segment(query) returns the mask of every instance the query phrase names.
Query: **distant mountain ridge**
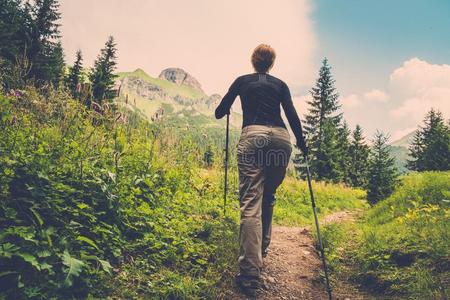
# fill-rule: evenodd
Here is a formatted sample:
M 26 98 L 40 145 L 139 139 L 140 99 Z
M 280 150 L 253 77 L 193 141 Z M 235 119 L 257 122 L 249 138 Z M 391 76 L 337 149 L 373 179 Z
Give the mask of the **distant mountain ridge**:
M 163 119 L 170 119 L 178 124 L 182 123 L 188 126 L 197 125 L 207 127 L 217 127 L 222 126 L 221 121 L 217 121 L 214 116 L 214 111 L 222 97 L 218 94 L 207 95 L 202 89 L 200 84 L 197 79 L 184 70 L 179 68 L 168 68 L 161 71 L 158 77 L 153 77 L 149 75 L 142 69 L 137 69 L 132 72 L 124 72 L 118 73 L 117 86 L 120 86 L 120 94 L 117 100 L 120 104 L 138 112 L 152 122 Z M 231 125 L 237 127 L 241 125 L 242 119 L 241 115 L 232 111 L 231 118 Z
M 406 167 L 407 160 L 409 159 L 409 147 L 413 141 L 416 130 L 415 130 L 399 139 L 394 141 L 390 144 L 391 153 L 395 159 L 396 161 L 396 165 L 400 172 L 405 173 L 409 171 Z
M 416 130 L 414 130 L 408 134 L 390 143 L 391 146 L 399 146 L 408 148 L 409 146 L 413 141 Z
M 179 85 L 186 85 L 203 92 L 203 91 L 199 82 L 192 76 L 181 68 L 167 68 L 162 71 L 158 77 L 158 78 L 167 80 L 175 83 Z

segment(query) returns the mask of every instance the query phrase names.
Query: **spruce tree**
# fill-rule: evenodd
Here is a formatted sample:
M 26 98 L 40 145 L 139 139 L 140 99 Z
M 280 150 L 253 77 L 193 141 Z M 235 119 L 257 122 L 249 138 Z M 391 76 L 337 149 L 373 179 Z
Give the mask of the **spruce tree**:
M 345 120 L 342 120 L 342 125 L 337 128 L 337 140 L 338 144 L 337 145 L 338 151 L 337 155 L 339 168 L 339 175 L 335 179 L 335 181 L 340 181 L 349 184 L 350 182 L 349 174 L 350 164 L 349 149 L 350 151 L 350 135 L 351 133 L 347 123 Z
M 27 54 L 32 66 L 28 77 L 34 80 L 36 84 L 40 85 L 48 83 L 51 83 L 57 86 L 61 79 L 61 70 L 64 66 L 63 53 L 60 41 L 59 42 L 60 35 L 58 22 L 60 17 L 58 0 L 36 0 L 32 6 L 29 2 L 26 6 L 34 18 L 31 25 L 30 44 Z
M 0 0 L 0 57 L 6 61 L 13 62 L 18 55 L 23 54 L 25 44 L 25 40 L 28 34 L 26 26 L 28 15 L 21 6 L 21 0 Z
M 395 165 L 395 159 L 391 156 L 388 141 L 389 137 L 381 132 L 377 131 L 374 137 L 369 159 L 369 168 L 367 190 L 367 198 L 371 204 L 375 204 L 379 201 L 386 198 L 392 194 L 397 183 L 398 171 Z
M 95 62 L 94 67 L 89 76 L 92 84 L 93 96 L 94 100 L 98 103 L 102 103 L 103 99 L 113 99 L 115 91 L 113 89 L 116 76 L 117 77 L 114 73 L 117 64 L 116 59 L 117 59 L 116 52 L 117 52 L 116 45 L 112 36 L 110 36 L 105 44 L 105 47 L 102 49 L 100 54 Z
M 318 180 L 322 180 L 335 182 L 339 182 L 342 178 L 341 162 L 340 158 L 341 152 L 338 142 L 338 131 L 334 122 L 330 119 L 326 119 L 323 123 L 322 128 L 323 140 L 321 140 L 319 146 L 315 150 L 311 162 L 313 175 Z
M 61 81 L 64 69 L 64 57 L 62 47 L 59 40 L 59 26 L 58 21 L 60 17 L 58 0 L 36 0 L 32 2 L 26 2 L 18 0 L 0 0 L 0 61 L 1 72 L 7 74 L 4 85 L 13 87 L 18 85 L 13 82 L 20 82 L 19 86 L 30 80 L 37 85 L 52 84 L 57 87 Z
M 0 0 L 0 75 L 3 86 L 7 89 L 14 88 L 19 88 L 25 85 L 30 66 L 28 55 L 30 46 L 32 17 L 27 8 L 23 4 L 21 0 Z
M 364 187 L 367 185 L 368 167 L 368 161 L 370 149 L 364 140 L 362 129 L 358 124 L 352 134 L 352 140 L 349 149 L 348 157 L 349 159 L 349 166 L 348 175 L 350 183 L 353 187 Z
M 60 25 L 57 23 L 60 19 L 59 6 L 58 0 L 35 0 L 34 5 L 31 9 L 35 16 L 35 20 L 34 24 L 36 32 L 37 33 L 36 38 L 39 39 L 42 44 L 51 43 L 51 42 L 60 38 L 60 33 L 59 29 Z
M 61 83 L 63 83 L 65 75 L 65 67 L 64 54 L 61 42 L 59 40 L 53 47 L 49 49 L 50 51 L 47 62 L 48 74 L 48 79 L 55 87 L 59 87 Z
M 315 85 L 310 91 L 312 99 L 306 103 L 309 105 L 308 112 L 305 117 L 305 130 L 308 135 L 308 140 L 310 156 L 310 163 L 313 176 L 318 180 L 340 181 L 342 178 L 342 170 L 340 169 L 342 162 L 340 158 L 342 150 L 340 149 L 338 128 L 342 119 L 342 115 L 337 111 L 341 108 L 338 102 L 338 94 L 335 87 L 335 81 L 331 73 L 331 68 L 326 58 L 325 58 L 320 69 L 318 78 Z M 295 159 L 300 162 L 300 157 Z
M 79 90 L 79 86 L 81 83 L 81 79 L 83 68 L 82 63 L 83 59 L 82 58 L 82 54 L 80 50 L 79 49 L 76 53 L 76 59 L 73 66 L 70 69 L 67 81 L 67 85 L 73 97 L 73 98 L 78 99 L 80 95 Z
M 419 127 L 415 134 L 414 139 L 409 148 L 409 154 L 412 159 L 408 161 L 407 165 L 410 170 L 421 171 L 431 171 L 429 170 L 441 171 L 450 170 L 450 127 L 446 125 L 442 112 L 431 109 L 424 118 L 424 127 Z

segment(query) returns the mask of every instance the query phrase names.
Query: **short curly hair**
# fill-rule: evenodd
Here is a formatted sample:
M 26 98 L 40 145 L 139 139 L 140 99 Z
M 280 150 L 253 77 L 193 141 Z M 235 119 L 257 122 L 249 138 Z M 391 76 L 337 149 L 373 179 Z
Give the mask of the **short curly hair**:
M 274 63 L 276 56 L 275 50 L 269 45 L 265 44 L 260 44 L 255 48 L 251 57 L 251 61 L 254 68 L 256 72 L 263 73 L 265 73 L 269 71 L 272 67 Z

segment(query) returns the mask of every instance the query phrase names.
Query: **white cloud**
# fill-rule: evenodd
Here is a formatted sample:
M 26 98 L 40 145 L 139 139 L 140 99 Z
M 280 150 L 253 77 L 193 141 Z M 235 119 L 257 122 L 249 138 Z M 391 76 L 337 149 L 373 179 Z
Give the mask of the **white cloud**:
M 340 98 L 340 102 L 343 106 L 344 111 L 348 108 L 354 108 L 359 106 L 360 104 L 361 106 L 361 101 L 359 96 L 355 94 L 351 94 Z
M 432 108 L 440 110 L 446 118 L 450 118 L 450 65 L 444 65 L 433 64 L 417 58 L 413 58 L 406 61 L 389 75 L 389 81 L 387 86 L 380 89 L 375 88 L 359 94 L 351 94 L 340 99 L 344 110 L 344 116 L 351 125 L 360 124 L 370 137 L 378 128 L 387 133 L 392 133 L 392 140 L 396 140 L 415 129 L 421 124 L 426 113 Z
M 399 106 L 395 108 L 390 111 L 390 115 L 394 117 L 401 118 L 406 118 L 411 119 L 417 122 L 421 122 L 428 111 L 432 108 L 440 110 L 444 115 L 446 117 L 450 115 L 450 88 L 431 87 L 418 93 L 418 95 L 412 97 L 407 99 Z
M 431 64 L 423 60 L 416 58 L 412 58 L 404 63 L 401 67 L 395 70 L 390 77 L 390 90 L 392 95 L 400 100 L 399 104 L 390 110 L 391 117 L 401 118 L 405 120 L 410 120 L 418 123 L 421 122 L 427 111 L 432 107 L 443 112 L 445 117 L 450 117 L 450 65 L 445 65 Z
M 404 62 L 402 66 L 393 71 L 390 77 L 390 90 L 408 96 L 413 96 L 430 88 L 437 87 L 450 87 L 450 65 L 442 64 L 443 65 L 435 64 L 431 64 L 418 58 L 413 58 Z
M 373 89 L 365 93 L 364 94 L 364 98 L 370 101 L 383 102 L 387 102 L 390 98 L 390 96 L 383 91 L 378 89 Z

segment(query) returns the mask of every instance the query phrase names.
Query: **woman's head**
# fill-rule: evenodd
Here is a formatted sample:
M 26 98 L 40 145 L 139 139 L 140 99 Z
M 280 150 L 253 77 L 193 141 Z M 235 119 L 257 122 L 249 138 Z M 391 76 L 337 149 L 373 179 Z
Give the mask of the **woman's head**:
M 269 71 L 272 67 L 274 63 L 276 56 L 274 49 L 270 46 L 266 44 L 260 44 L 255 48 L 251 57 L 251 61 L 254 68 L 256 72 L 261 73 L 265 73 Z

